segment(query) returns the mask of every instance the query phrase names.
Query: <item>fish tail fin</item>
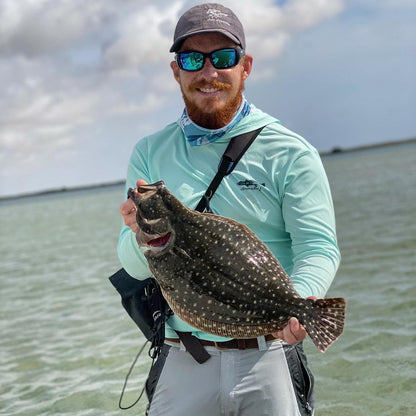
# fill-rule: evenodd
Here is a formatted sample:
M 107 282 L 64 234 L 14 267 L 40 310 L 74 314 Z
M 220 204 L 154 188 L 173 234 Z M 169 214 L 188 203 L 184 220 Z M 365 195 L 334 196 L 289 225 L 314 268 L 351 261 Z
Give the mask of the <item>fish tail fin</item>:
M 345 298 L 330 298 L 326 299 L 320 299 L 314 300 L 310 299 L 312 306 L 312 314 L 307 318 L 303 324 L 313 342 L 321 352 L 324 352 L 331 344 L 337 340 L 342 333 L 344 328 L 345 318 L 346 302 Z

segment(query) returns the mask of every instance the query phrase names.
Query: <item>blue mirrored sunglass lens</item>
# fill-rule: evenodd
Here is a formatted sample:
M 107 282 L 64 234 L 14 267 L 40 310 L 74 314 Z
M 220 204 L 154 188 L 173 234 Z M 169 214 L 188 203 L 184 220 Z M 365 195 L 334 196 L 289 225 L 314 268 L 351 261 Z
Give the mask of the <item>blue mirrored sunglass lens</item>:
M 235 65 L 237 56 L 236 52 L 232 49 L 233 50 L 222 50 L 214 52 L 211 55 L 211 59 L 214 66 L 214 67 L 218 69 L 231 67 Z
M 189 53 L 183 53 L 179 54 L 179 57 L 180 63 L 183 69 L 188 70 L 197 70 L 201 69 L 204 63 L 204 58 L 203 54 L 195 52 L 191 52 Z

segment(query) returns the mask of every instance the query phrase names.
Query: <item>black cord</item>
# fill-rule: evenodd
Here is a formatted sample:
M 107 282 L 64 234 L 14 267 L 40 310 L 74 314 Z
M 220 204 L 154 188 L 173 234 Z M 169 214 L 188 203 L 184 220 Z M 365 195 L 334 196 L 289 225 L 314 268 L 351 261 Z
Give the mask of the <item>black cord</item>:
M 145 347 L 149 341 L 146 341 L 143 345 L 138 353 L 135 358 L 126 376 L 125 380 L 120 397 L 119 402 L 119 408 L 123 410 L 127 410 L 135 406 L 140 400 L 145 390 L 145 384 L 143 387 L 138 398 L 130 405 L 126 407 L 122 406 L 122 401 L 129 378 L 136 364 L 138 359 L 142 353 Z M 155 359 L 154 358 L 151 365 L 153 368 L 153 366 Z

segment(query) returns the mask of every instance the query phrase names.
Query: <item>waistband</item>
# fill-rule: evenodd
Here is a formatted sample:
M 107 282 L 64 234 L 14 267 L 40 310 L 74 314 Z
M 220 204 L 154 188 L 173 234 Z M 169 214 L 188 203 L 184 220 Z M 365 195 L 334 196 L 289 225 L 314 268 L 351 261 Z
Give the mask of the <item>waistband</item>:
M 222 342 L 206 341 L 208 340 L 198 339 L 202 346 L 211 346 L 216 348 L 220 350 L 237 349 L 241 350 L 248 349 L 259 349 L 259 343 L 257 338 L 250 338 L 246 339 L 233 339 L 228 341 Z M 264 335 L 265 342 L 271 342 L 279 339 L 270 334 Z M 166 338 L 165 341 L 175 344 L 180 344 L 179 338 Z

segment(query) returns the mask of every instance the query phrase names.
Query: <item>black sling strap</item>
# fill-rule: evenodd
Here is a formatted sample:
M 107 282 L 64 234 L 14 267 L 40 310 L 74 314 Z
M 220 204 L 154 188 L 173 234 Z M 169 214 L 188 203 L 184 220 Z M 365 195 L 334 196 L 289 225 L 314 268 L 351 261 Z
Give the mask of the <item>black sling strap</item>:
M 231 173 L 243 155 L 264 127 L 264 126 L 253 131 L 247 132 L 232 138 L 229 143 L 222 157 L 218 167 L 218 171 L 208 187 L 204 195 L 199 202 L 195 210 L 203 213 L 205 209 L 210 213 L 209 204 L 210 200 L 218 188 L 223 178 Z

